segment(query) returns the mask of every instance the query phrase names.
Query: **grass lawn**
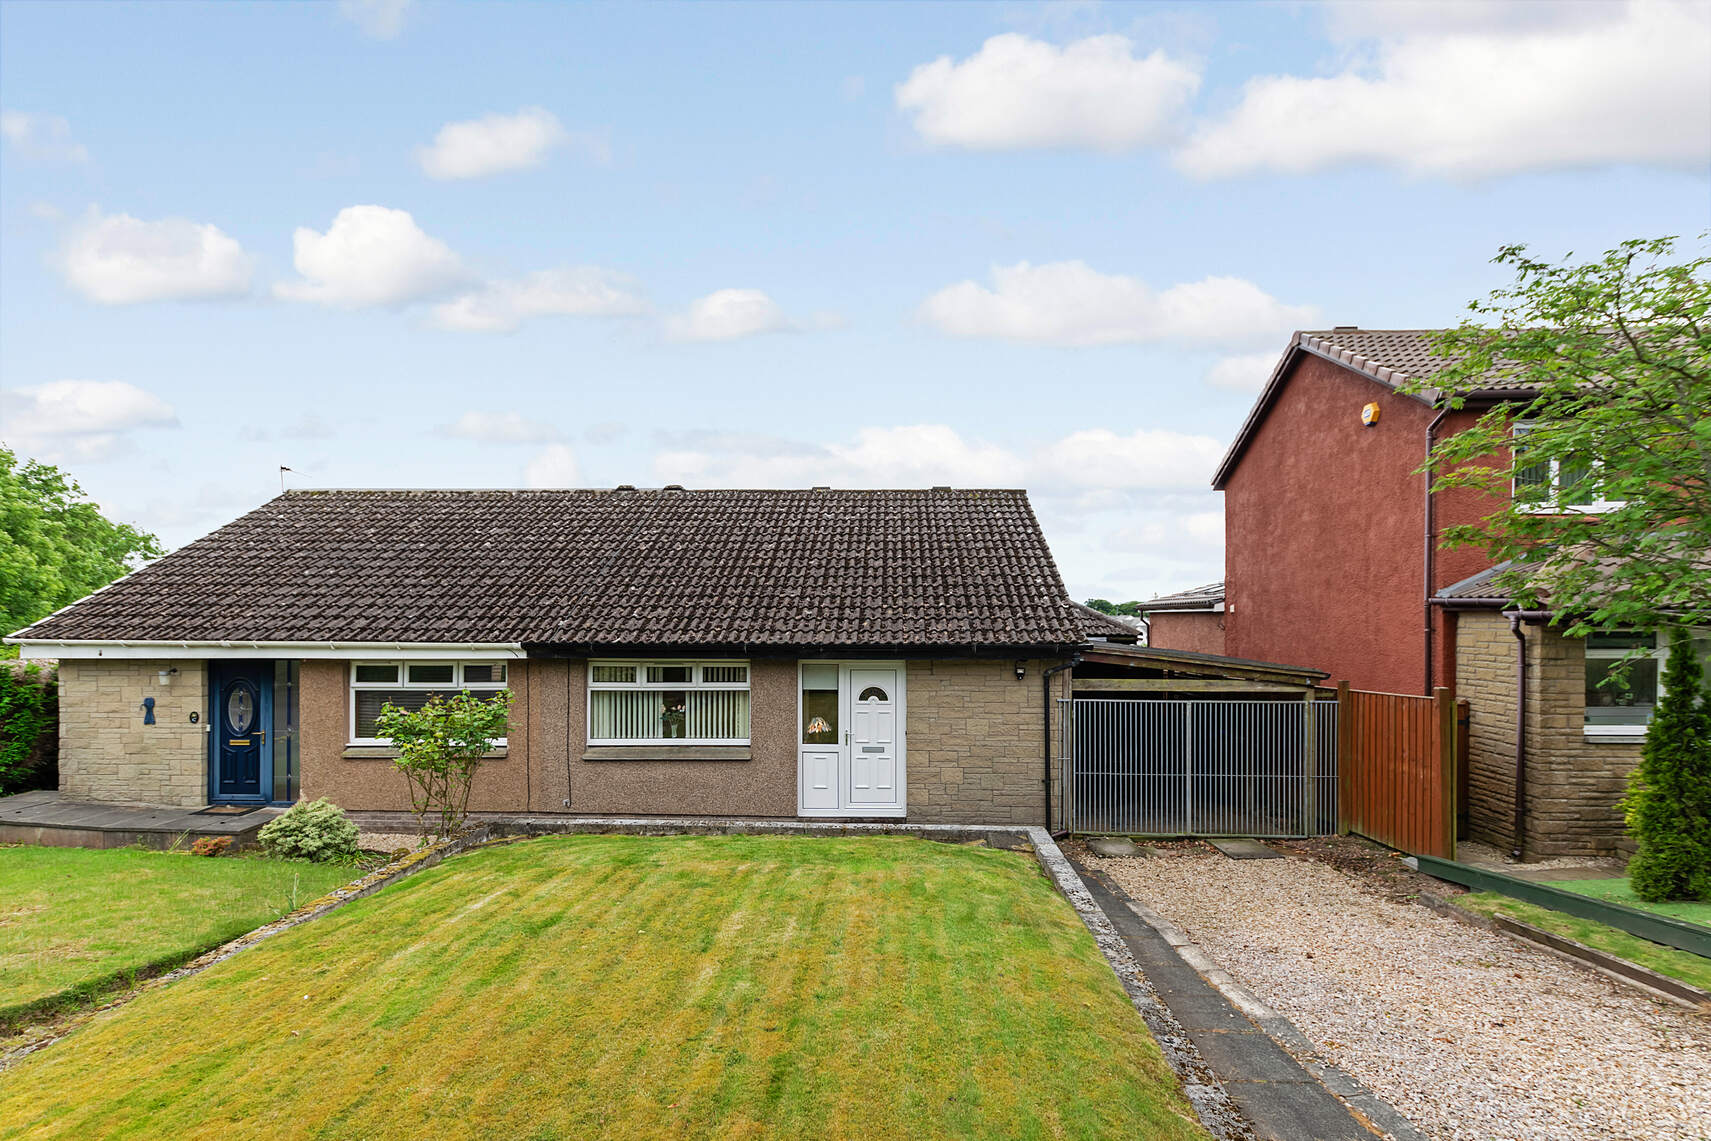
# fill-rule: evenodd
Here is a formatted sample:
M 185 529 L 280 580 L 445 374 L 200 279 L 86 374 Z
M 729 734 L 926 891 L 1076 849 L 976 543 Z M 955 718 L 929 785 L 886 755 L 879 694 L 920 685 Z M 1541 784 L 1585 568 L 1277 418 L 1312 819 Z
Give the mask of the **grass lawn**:
M 1549 886 L 1596 898 L 1605 901 L 1655 913 L 1711 928 L 1711 902 L 1689 901 L 1654 903 L 1642 900 L 1635 896 L 1629 880 L 1624 877 L 1550 882 Z
M 0 846 L 0 1029 L 31 1011 L 82 1001 L 130 980 L 136 973 L 170 968 L 282 914 L 355 877 L 354 869 L 253 858 L 211 858 L 138 850 L 95 850 L 33 846 Z
M 33 1137 L 414 1138 L 438 1136 L 553 1139 L 590 1136 L 698 1138 L 1065 1137 L 1205 1138 L 1175 1078 L 1086 930 L 1027 855 L 901 837 L 547 837 L 469 852 L 113 1012 L 0 1076 L 1 1134 Z
M 1495 892 L 1466 894 L 1455 900 L 1456 905 L 1487 915 L 1502 913 L 1555 934 L 1564 936 L 1701 988 L 1711 990 L 1711 959 L 1688 952 L 1654 943 L 1609 926 L 1529 904 Z

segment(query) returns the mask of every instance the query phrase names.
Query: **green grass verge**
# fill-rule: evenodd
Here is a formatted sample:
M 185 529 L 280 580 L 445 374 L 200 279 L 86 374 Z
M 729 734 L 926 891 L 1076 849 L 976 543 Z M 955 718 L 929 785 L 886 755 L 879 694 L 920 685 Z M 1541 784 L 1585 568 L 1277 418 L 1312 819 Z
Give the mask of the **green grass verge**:
M 453 1137 L 886 1138 L 1205 1138 L 1172 1072 L 1085 928 L 1028 855 L 900 838 L 579 836 L 535 839 L 467 853 L 251 949 L 193 978 L 143 995 L 6 1073 L 0 1090 L 0 1133 L 44 1137 L 396 1138 Z
M 1649 941 L 1609 926 L 1526 903 L 1495 892 L 1483 892 L 1457 897 L 1453 902 L 1458 906 L 1486 915 L 1502 913 L 1552 933 L 1563 936 L 1703 989 L 1711 990 L 1711 959 Z
M 142 977 L 175 967 L 204 951 L 269 921 L 357 876 L 355 869 L 255 858 L 211 858 L 131 849 L 99 850 L 24 845 L 0 847 L 0 1032 L 31 1016 L 86 1003 Z
M 1629 880 L 1624 877 L 1550 882 L 1546 885 L 1597 899 L 1667 916 L 1711 928 L 1711 902 L 1679 901 L 1656 903 L 1641 900 L 1634 894 Z

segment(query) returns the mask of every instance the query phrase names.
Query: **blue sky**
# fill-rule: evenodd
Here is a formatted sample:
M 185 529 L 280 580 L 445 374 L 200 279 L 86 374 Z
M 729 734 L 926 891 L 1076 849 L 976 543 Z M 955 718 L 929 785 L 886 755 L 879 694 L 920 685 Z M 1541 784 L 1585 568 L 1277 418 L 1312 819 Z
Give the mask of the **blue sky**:
M 1028 486 L 1073 593 L 1142 598 L 1222 576 L 1220 504 L 1206 481 L 1292 328 L 1439 326 L 1503 279 L 1487 261 L 1502 243 L 1524 242 L 1546 257 L 1711 226 L 1711 8 L 1698 4 L 927 4 L 461 5 L 388 3 L 110 5 L 5 3 L 0 16 L 0 441 L 68 468 L 109 512 L 181 544 L 276 494 L 283 463 L 294 486 L 991 485 Z

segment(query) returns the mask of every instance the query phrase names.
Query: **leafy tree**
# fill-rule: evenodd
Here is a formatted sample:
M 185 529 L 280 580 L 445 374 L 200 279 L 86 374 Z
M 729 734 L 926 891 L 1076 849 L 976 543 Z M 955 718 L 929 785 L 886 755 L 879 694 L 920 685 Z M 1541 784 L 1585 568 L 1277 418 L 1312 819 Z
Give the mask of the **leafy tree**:
M 1528 386 L 1537 396 L 1493 407 L 1470 428 L 1439 441 L 1430 456 L 1436 489 L 1473 488 L 1493 495 L 1504 505 L 1479 523 L 1445 528 L 1445 545 L 1482 545 L 1496 562 L 1517 559 L 1518 565 L 1497 578 L 1497 587 L 1525 608 L 1551 607 L 1569 636 L 1610 628 L 1655 629 L 1678 622 L 1711 624 L 1711 256 L 1676 257 L 1676 238 L 1628 241 L 1590 261 L 1555 265 L 1528 257 L 1523 246 L 1505 247 L 1493 261 L 1515 267 L 1515 283 L 1469 305 L 1472 316 L 1441 337 L 1439 349 L 1458 363 L 1409 390 L 1438 389 L 1444 406 L 1462 408 L 1472 393 L 1498 384 Z M 1527 425 L 1517 448 L 1511 432 L 1517 420 Z
M 1700 663 L 1685 628 L 1676 626 L 1662 683 L 1664 689 L 1648 731 L 1640 765 L 1633 773 L 1623 807 L 1628 829 L 1639 849 L 1627 869 L 1636 896 L 1647 901 L 1711 898 L 1711 701 L 1704 692 Z
M 425 835 L 430 814 L 437 817 L 437 835 L 448 836 L 458 830 L 465 819 L 472 780 L 484 756 L 505 736 L 512 696 L 508 689 L 485 699 L 464 691 L 447 696 L 434 695 L 419 710 L 412 711 L 387 703 L 376 720 L 376 735 L 391 739 L 399 754 L 394 763 L 409 781 L 413 811 Z
M 1096 598 L 1086 600 L 1083 604 L 1091 609 L 1107 615 L 1118 616 L 1135 616 L 1144 612 L 1145 604 L 1139 601 L 1131 601 L 1120 603 L 1114 603 L 1105 599 Z
M 101 588 L 145 560 L 161 556 L 162 550 L 154 535 L 104 518 L 75 482 L 54 466 L 31 461 L 20 464 L 13 451 L 0 445 L 0 634 L 9 634 Z
M 0 662 L 0 795 L 56 784 L 58 703 L 54 670 L 32 663 Z

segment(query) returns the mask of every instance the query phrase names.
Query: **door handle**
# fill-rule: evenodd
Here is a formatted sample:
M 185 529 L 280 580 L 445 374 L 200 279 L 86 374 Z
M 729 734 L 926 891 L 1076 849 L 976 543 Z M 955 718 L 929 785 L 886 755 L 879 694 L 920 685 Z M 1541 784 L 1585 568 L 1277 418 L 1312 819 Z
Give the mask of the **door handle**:
M 851 730 L 846 730 L 844 734 L 844 743 L 847 745 L 851 743 Z
M 253 743 L 260 744 L 265 743 L 266 737 L 266 731 L 257 730 L 254 734 L 256 739 Z

